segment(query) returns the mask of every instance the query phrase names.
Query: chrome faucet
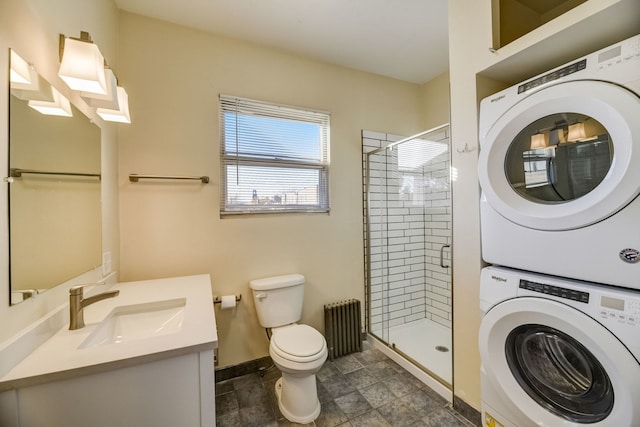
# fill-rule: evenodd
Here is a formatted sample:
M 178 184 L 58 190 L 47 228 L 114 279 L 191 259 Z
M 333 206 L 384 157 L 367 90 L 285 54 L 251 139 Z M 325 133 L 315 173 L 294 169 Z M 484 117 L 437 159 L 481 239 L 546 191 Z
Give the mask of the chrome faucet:
M 85 284 L 73 286 L 69 289 L 69 295 L 70 317 L 69 330 L 74 330 L 82 328 L 85 326 L 83 312 L 84 307 L 107 298 L 113 298 L 119 294 L 119 290 L 104 292 L 87 298 L 83 298 L 83 291 L 86 286 L 103 285 L 105 283 L 91 283 L 89 284 Z

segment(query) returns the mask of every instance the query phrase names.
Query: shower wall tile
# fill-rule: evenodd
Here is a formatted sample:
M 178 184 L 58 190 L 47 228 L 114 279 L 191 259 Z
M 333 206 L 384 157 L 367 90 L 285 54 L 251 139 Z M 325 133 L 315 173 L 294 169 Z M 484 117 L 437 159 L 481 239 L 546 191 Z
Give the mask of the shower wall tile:
M 398 259 L 400 260 L 391 260 L 387 262 L 387 266 L 391 269 L 392 268 L 401 267 L 405 267 L 405 263 L 406 264 L 403 259 Z
M 424 237 L 425 233 L 425 230 L 423 229 L 415 229 L 411 230 L 405 230 L 407 231 L 403 234 L 406 236 L 411 237 L 419 236 L 417 237 Z
M 405 278 L 404 274 L 410 272 L 410 267 L 408 266 L 404 266 L 404 265 L 400 267 L 395 267 L 389 268 L 389 271 L 391 275 L 401 275 Z M 398 260 L 395 262 L 399 262 L 402 260 Z
M 413 314 L 406 316 L 405 315 L 404 322 L 401 324 L 404 324 L 415 321 L 418 321 L 425 318 L 425 313 L 422 311 L 418 312 L 420 313 Z
M 414 312 L 422 312 L 425 310 L 420 306 L 424 303 L 422 302 L 417 300 L 418 297 L 419 299 L 421 294 L 423 299 L 424 295 L 424 292 L 417 292 L 415 293 L 411 293 L 410 295 L 410 299 L 405 303 L 405 307 L 411 308 L 413 313 Z
M 440 271 L 436 271 L 438 272 L 434 272 L 433 277 L 432 275 L 433 278 L 438 280 L 442 283 L 446 283 L 448 286 L 450 282 L 450 277 Z
M 427 306 L 427 312 L 431 315 L 430 319 L 439 323 L 444 324 L 444 320 L 446 319 L 448 310 L 443 310 L 431 304 Z

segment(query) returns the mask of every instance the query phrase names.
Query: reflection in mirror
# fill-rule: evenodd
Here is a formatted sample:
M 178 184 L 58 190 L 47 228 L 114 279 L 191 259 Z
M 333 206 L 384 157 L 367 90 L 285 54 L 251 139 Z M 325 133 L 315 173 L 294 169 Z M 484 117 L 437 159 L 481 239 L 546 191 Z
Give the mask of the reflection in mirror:
M 9 102 L 9 174 L 10 178 L 9 192 L 10 260 L 10 303 L 15 304 L 100 266 L 101 260 L 100 133 L 100 129 L 74 107 L 69 108 L 71 117 L 42 114 L 29 105 L 29 101 L 54 102 L 52 87 L 29 65 L 31 80 L 38 82 L 35 88 L 11 81 L 11 94 Z M 12 70 L 17 57 L 12 51 Z
M 544 204 L 556 204 L 569 202 L 590 193 L 604 180 L 612 165 L 614 149 L 613 140 L 603 125 L 594 118 L 583 114 L 568 112 L 563 112 L 543 117 L 533 122 L 526 127 L 515 137 L 510 146 L 505 159 L 505 173 L 510 184 L 515 191 L 529 201 Z

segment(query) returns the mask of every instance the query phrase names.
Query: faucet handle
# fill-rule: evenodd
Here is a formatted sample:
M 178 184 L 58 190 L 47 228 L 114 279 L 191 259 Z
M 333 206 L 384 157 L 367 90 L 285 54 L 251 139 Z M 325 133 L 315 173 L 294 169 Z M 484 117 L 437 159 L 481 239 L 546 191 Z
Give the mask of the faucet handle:
M 88 283 L 75 285 L 69 288 L 69 294 L 72 295 L 78 295 L 82 296 L 84 288 L 86 287 L 93 286 L 101 286 L 106 285 L 106 282 L 97 282 L 93 283 Z

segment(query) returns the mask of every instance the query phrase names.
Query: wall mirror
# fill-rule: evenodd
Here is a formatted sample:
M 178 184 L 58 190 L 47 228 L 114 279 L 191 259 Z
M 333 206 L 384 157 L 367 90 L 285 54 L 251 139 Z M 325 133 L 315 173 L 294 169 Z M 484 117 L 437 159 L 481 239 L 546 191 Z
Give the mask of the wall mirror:
M 11 77 L 9 103 L 9 162 L 7 174 L 9 185 L 10 299 L 10 304 L 16 304 L 100 266 L 102 249 L 101 236 L 100 128 L 73 106 L 68 107 L 71 116 L 48 115 L 35 110 L 30 102 L 51 96 L 52 87 L 29 65 L 31 88 Z M 11 52 L 12 73 L 20 58 Z

